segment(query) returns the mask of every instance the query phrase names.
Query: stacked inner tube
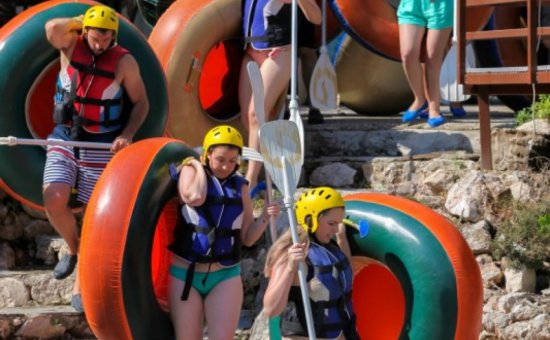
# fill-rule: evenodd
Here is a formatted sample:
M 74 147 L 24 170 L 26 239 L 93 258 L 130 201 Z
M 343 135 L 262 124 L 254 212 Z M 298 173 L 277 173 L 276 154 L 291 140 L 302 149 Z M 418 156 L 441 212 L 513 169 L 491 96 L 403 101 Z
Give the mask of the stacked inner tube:
M 0 136 L 14 136 L 20 138 L 45 138 L 53 128 L 52 111 L 56 77 L 59 70 L 59 52 L 51 46 L 46 39 L 44 25 L 48 20 L 59 17 L 73 17 L 83 14 L 89 6 L 99 4 L 88 0 L 68 1 L 55 0 L 44 2 L 32 7 L 16 16 L 0 29 L 0 104 Z M 135 138 L 137 140 L 148 137 L 162 135 L 167 121 L 168 101 L 165 78 L 161 67 L 153 51 L 138 29 L 121 17 L 118 39 L 121 45 L 130 50 L 140 66 L 150 104 L 150 113 Z M 0 168 L 0 187 L 23 203 L 42 210 L 42 177 L 45 160 L 45 148 L 33 146 L 21 146 L 9 147 L 1 146 L 0 151 L 0 158 L 4 164 Z
M 339 20 L 343 29 L 352 37 L 365 47 L 373 52 L 390 59 L 400 61 L 399 32 L 396 14 L 398 5 L 385 0 L 331 0 L 330 4 L 334 13 Z M 482 28 L 490 17 L 492 11 L 492 7 L 486 6 L 486 7 L 467 8 L 467 31 L 474 31 Z
M 406 109 L 414 99 L 408 83 L 401 63 L 381 56 L 365 48 L 345 33 L 344 33 L 333 42 L 335 58 L 335 68 L 338 80 L 338 91 L 341 103 L 358 113 L 364 115 L 391 115 Z
M 150 26 L 154 26 L 159 18 L 174 1 L 175 0 L 138 0 L 136 1 L 139 10 L 142 15 Z
M 208 130 L 223 121 L 227 124 L 233 125 L 243 132 L 239 117 L 238 88 L 240 65 L 244 52 L 240 41 L 241 31 L 241 13 L 240 0 L 181 0 L 172 4 L 160 18 L 154 27 L 148 40 L 157 55 L 166 74 L 171 108 L 167 132 L 169 136 L 183 140 L 193 146 L 201 145 L 204 136 Z
M 149 42 L 159 58 L 166 75 L 171 106 L 167 135 L 184 141 L 193 146 L 201 145 L 204 136 L 208 130 L 221 123 L 235 126 L 245 137 L 247 132 L 241 124 L 238 96 L 239 78 L 242 60 L 244 53 L 242 42 L 242 17 L 240 0 L 180 0 L 173 3 L 159 19 L 153 29 L 149 38 Z M 269 114 L 271 119 L 275 119 L 284 107 L 287 93 L 283 93 L 279 99 L 274 111 Z

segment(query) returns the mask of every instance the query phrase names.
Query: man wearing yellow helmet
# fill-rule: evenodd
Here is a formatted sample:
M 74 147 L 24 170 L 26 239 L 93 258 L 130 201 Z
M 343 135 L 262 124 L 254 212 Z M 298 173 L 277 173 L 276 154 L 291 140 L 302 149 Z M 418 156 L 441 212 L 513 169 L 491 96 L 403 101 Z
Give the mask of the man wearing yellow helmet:
M 238 322 L 243 299 L 243 291 L 240 273 L 241 245 L 251 246 L 258 240 L 265 230 L 270 216 L 277 216 L 280 211 L 278 204 L 274 203 L 264 207 L 262 215 L 257 219 L 253 219 L 253 209 L 247 182 L 237 171 L 243 146 L 242 136 L 234 127 L 223 125 L 212 128 L 206 135 L 203 144 L 204 150 L 200 161 L 190 156 L 182 161 L 178 182 L 178 191 L 180 199 L 183 204 L 181 208 L 182 223 L 177 226 L 174 232 L 174 242 L 168 247 L 172 253 L 170 270 L 169 293 L 170 312 L 177 339 L 202 339 L 203 323 L 205 319 L 208 326 L 208 339 L 224 339 L 233 338 Z
M 345 204 L 339 193 L 330 187 L 319 187 L 304 192 L 296 203 L 295 208 L 297 222 L 301 227 L 299 231 L 300 243 L 293 245 L 290 231 L 288 231 L 276 241 L 269 251 L 266 259 L 265 274 L 269 281 L 263 300 L 265 315 L 271 318 L 281 315 L 286 308 L 294 309 L 298 316 L 299 323 L 292 323 L 287 320 L 282 320 L 280 330 L 285 339 L 308 339 L 307 328 L 297 272 L 299 263 L 305 261 L 307 270 L 306 274 L 315 332 L 318 339 L 360 340 L 355 323 L 355 316 L 351 299 L 352 281 L 353 277 L 350 261 L 351 254 L 343 222 L 345 215 Z
M 68 204 L 73 187 L 78 189 L 77 200 L 86 206 L 96 182 L 108 162 L 116 152 L 130 144 L 133 137 L 145 119 L 149 109 L 149 104 L 138 64 L 129 51 L 119 46 L 116 42 L 119 25 L 119 19 L 115 11 L 109 7 L 101 5 L 90 7 L 83 16 L 72 18 L 56 18 L 48 21 L 45 26 L 47 40 L 60 52 L 60 68 L 54 100 L 53 119 L 56 125 L 49 139 L 113 143 L 111 150 L 89 150 L 91 149 L 54 146 L 48 147 L 43 182 L 44 205 L 50 222 L 68 244 L 68 254 L 61 259 L 54 269 L 54 278 L 63 279 L 72 273 L 76 265 L 79 246 L 79 237 L 76 220 Z M 72 304 L 79 312 L 83 310 L 80 295 L 78 278 L 74 285 Z

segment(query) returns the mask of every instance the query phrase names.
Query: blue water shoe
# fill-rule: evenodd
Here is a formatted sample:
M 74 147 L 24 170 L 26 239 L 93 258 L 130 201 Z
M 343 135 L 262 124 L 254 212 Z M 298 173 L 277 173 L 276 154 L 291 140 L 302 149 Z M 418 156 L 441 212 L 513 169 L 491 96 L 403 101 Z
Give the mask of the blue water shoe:
M 413 121 L 419 117 L 428 107 L 428 102 L 425 102 L 419 109 L 415 110 L 406 110 L 403 115 L 402 117 L 402 121 L 403 123 L 407 123 Z
M 76 294 L 72 296 L 71 301 L 71 305 L 75 310 L 75 311 L 79 313 L 83 313 L 84 311 L 81 294 Z
M 467 114 L 463 107 L 461 106 L 456 107 L 450 106 L 450 110 L 453 116 L 456 117 L 463 117 Z
M 69 276 L 71 275 L 75 268 L 77 261 L 77 255 L 71 255 L 67 254 L 59 261 L 55 267 L 53 272 L 53 276 L 58 280 L 64 279 Z
M 429 117 L 427 122 L 429 126 L 430 127 L 436 127 L 441 125 L 445 123 L 445 118 L 442 116 L 438 116 L 438 117 L 430 118 Z

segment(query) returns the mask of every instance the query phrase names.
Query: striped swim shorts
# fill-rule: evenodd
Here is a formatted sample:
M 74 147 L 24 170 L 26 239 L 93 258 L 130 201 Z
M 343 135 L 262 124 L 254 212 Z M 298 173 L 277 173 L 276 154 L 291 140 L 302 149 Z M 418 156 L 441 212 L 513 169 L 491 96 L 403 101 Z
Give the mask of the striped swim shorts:
M 108 150 L 86 149 L 80 148 L 78 151 L 78 157 L 75 156 L 75 152 L 72 147 L 58 146 L 48 146 L 47 151 L 47 155 L 43 178 L 43 184 L 54 183 L 65 183 L 77 189 L 77 200 L 82 203 L 87 204 L 89 200 L 94 187 L 104 169 L 114 155 Z M 61 140 L 63 139 L 50 136 L 47 140 Z

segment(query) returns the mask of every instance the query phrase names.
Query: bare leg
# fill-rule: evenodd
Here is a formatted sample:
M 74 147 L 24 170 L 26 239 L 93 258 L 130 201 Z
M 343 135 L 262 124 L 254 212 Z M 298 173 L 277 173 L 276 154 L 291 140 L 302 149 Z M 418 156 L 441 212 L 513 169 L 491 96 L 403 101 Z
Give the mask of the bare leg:
M 71 209 L 68 205 L 71 193 L 71 186 L 65 183 L 49 183 L 44 186 L 43 192 L 44 202 L 47 215 L 50 222 L 57 232 L 63 237 L 69 248 L 68 252 L 70 255 L 74 255 L 78 254 L 79 244 L 79 237 L 77 227 L 76 219 Z
M 202 340 L 203 324 L 204 314 L 202 298 L 194 288 L 191 288 L 189 296 L 187 301 L 181 301 L 181 296 L 185 282 L 170 276 L 169 287 L 169 295 L 170 313 L 177 340 Z M 221 309 L 225 311 L 222 307 Z
M 317 58 L 317 54 L 314 48 L 306 47 L 300 47 L 298 50 L 299 57 L 302 62 L 302 68 L 303 78 L 307 88 L 309 90 L 311 78 L 316 62 Z
M 440 116 L 440 77 L 441 67 L 443 62 L 443 58 L 451 30 L 451 28 L 440 30 L 428 30 L 426 45 L 427 52 L 426 55 L 426 74 L 429 97 L 428 96 L 429 104 L 429 117 L 434 118 Z
M 423 79 L 423 73 L 420 61 L 420 53 L 422 45 L 422 39 L 425 29 L 424 27 L 407 24 L 401 24 L 399 27 L 399 33 L 401 57 L 406 77 L 413 92 L 415 99 L 409 110 L 418 110 L 424 104 L 426 100 L 424 92 Z
M 240 313 L 243 300 L 243 289 L 240 275 L 221 282 L 208 294 L 205 300 L 205 312 L 207 321 L 208 333 L 208 338 L 212 340 L 233 340 L 240 316 Z
M 248 76 L 246 69 L 246 64 L 253 58 L 259 65 L 263 80 L 265 105 L 264 111 L 268 116 L 276 104 L 279 97 L 286 89 L 290 76 L 290 49 L 282 49 L 277 53 L 275 57 L 270 57 L 265 53 L 254 51 L 252 56 L 246 54 L 241 67 L 239 93 L 239 100 L 241 107 L 243 124 L 248 127 L 248 146 L 259 151 L 259 138 L 258 134 L 259 128 L 252 97 L 252 91 Z M 251 188 L 255 186 L 263 164 L 256 162 L 249 162 L 247 172 L 245 177 L 249 182 Z M 265 117 L 267 122 L 270 117 Z
M 246 65 L 253 59 L 247 54 L 245 54 L 241 65 L 239 89 L 239 100 L 241 111 L 241 119 L 244 125 L 248 130 L 249 135 L 248 140 L 248 147 L 252 148 L 259 151 L 259 143 L 257 137 L 259 128 L 253 101 L 251 84 L 249 80 Z M 261 169 L 261 163 L 252 161 L 249 161 L 248 164 L 246 177 L 249 182 L 250 188 L 253 188 L 256 184 L 257 175 Z M 256 173 L 255 177 L 251 175 L 249 176 L 250 173 Z M 257 138 L 252 138 L 253 134 Z

